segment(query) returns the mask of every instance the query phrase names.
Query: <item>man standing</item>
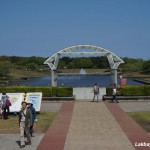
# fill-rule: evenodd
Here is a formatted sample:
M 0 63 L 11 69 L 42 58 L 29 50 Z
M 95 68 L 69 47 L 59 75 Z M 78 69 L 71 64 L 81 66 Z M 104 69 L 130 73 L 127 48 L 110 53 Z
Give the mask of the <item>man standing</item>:
M 19 117 L 20 133 L 20 141 L 21 139 L 20 148 L 21 148 L 25 147 L 24 134 L 25 131 L 27 137 L 28 145 L 31 145 L 31 139 L 29 131 L 29 129 L 32 124 L 32 117 L 31 110 L 27 108 L 27 104 L 26 101 L 23 101 L 22 103 L 22 107 L 19 113 Z
M 96 84 L 95 84 L 92 91 L 94 92 L 93 103 L 95 99 L 95 96 L 97 96 L 97 103 L 98 101 L 99 89 L 98 85 Z
M 33 133 L 33 129 L 34 123 L 36 119 L 36 113 L 35 108 L 34 108 L 32 103 L 28 103 L 29 108 L 28 106 L 28 108 L 31 110 L 32 116 L 32 125 L 30 127 L 30 131 L 29 131 L 31 136 L 34 136 L 32 135 Z

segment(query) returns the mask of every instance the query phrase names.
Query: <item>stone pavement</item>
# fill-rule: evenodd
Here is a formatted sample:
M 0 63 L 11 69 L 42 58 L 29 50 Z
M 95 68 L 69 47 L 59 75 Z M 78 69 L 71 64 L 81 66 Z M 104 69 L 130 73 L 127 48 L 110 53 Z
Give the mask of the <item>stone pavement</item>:
M 37 150 L 61 150 L 64 146 L 65 142 L 69 127 L 72 115 L 73 105 L 74 107 L 74 102 L 67 102 L 69 103 L 64 103 L 59 111 L 59 113 L 56 118 L 53 122 L 51 126 L 48 130 L 37 148 Z
M 58 114 L 53 122 L 51 126 L 45 134 L 35 134 L 32 140 L 32 145 L 30 146 L 27 145 L 24 149 L 33 150 L 66 150 L 135 150 L 133 149 L 140 150 L 150 150 L 150 147 L 143 147 L 134 145 L 142 142 L 150 143 L 150 136 L 134 121 L 123 111 L 141 111 L 145 110 L 150 111 L 150 108 L 148 109 L 150 102 L 121 102 L 118 104 L 106 102 L 102 102 L 96 103 L 98 102 L 80 101 L 76 101 L 74 102 L 46 102 L 42 103 L 42 111 L 49 111 L 58 112 Z M 0 133 L 0 150 L 14 150 L 20 149 L 18 145 L 19 139 L 19 134 L 9 134 L 5 135 Z
M 20 134 L 0 134 L 0 150 L 20 150 L 19 143 L 20 143 L 19 140 Z M 25 150 L 36 150 L 36 148 L 40 142 L 44 135 L 43 133 L 39 133 L 37 134 L 33 134 L 36 136 L 32 138 L 32 145 L 26 145 L 26 147 L 22 149 Z
M 131 143 L 126 136 L 122 131 L 121 127 L 118 125 L 116 121 L 107 108 L 104 103 L 80 102 L 79 102 L 75 104 L 71 123 L 67 137 L 65 145 L 64 150 L 110 150 L 108 149 L 117 150 L 134 150 L 134 148 Z
M 126 101 L 124 102 L 120 102 L 119 105 L 125 112 L 131 112 L 146 111 L 150 111 L 150 101 L 145 101 L 147 102 L 143 101 L 141 101 L 135 102 L 137 101 L 129 102 L 131 101 Z
M 66 103 L 64 101 L 60 101 L 58 102 L 54 101 L 48 102 L 50 101 L 42 101 L 41 108 L 41 112 L 58 112 L 60 109 L 63 103 Z
M 136 150 L 149 150 L 150 148 L 150 136 L 128 115 L 127 114 L 126 112 L 125 112 L 117 105 L 113 103 L 112 105 L 112 103 L 110 104 L 106 103 L 106 105 L 107 107 L 115 118 L 118 124 L 119 124 L 123 131 L 131 142 L 133 146 L 134 146 Z M 138 143 L 142 143 L 142 147 L 141 144 Z
M 67 112 L 72 116 L 68 116 L 72 121 L 69 121 L 67 116 L 66 122 L 64 115 L 60 115 L 59 117 L 61 121 L 59 122 L 56 118 L 56 122 L 54 121 L 52 126 L 45 135 L 38 147 L 37 150 L 45 150 L 48 148 L 51 150 L 135 150 L 133 149 L 140 150 L 149 150 L 150 147 L 141 146 L 137 145 L 141 142 L 144 142 L 150 144 L 150 138 L 148 134 L 132 119 L 122 110 L 118 104 L 105 102 L 99 102 L 101 103 L 93 102 L 83 102 L 77 101 L 79 102 L 69 102 L 71 107 L 67 107 Z M 63 108 L 58 114 L 63 114 Z M 62 105 L 68 105 L 67 103 Z M 61 123 L 62 125 L 64 127 L 61 127 Z M 57 125 L 57 127 L 53 127 Z M 60 124 L 55 123 L 57 122 Z

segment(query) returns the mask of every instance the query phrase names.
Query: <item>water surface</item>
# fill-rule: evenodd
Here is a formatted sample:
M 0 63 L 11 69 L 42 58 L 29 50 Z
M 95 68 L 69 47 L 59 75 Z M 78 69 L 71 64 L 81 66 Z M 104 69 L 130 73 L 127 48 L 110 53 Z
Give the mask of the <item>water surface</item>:
M 58 86 L 65 85 L 63 86 L 76 87 L 91 87 L 96 83 L 100 85 L 101 87 L 105 87 L 110 85 L 111 81 L 110 75 L 59 75 L 57 78 L 57 82 Z M 29 80 L 18 83 L 17 82 L 13 83 L 14 85 L 17 84 L 21 85 L 36 86 L 44 86 L 51 85 L 51 78 L 50 76 L 46 76 L 44 77 L 29 78 L 27 79 Z M 134 78 L 127 78 L 127 84 L 130 85 L 142 85 L 142 83 L 137 82 L 132 79 Z M 118 78 L 118 82 L 119 84 L 119 80 Z

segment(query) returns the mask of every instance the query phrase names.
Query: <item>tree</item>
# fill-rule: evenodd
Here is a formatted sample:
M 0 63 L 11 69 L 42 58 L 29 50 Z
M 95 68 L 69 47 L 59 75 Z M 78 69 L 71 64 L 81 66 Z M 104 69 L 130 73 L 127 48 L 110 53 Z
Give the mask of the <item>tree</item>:
M 9 58 L 12 64 L 17 64 L 21 59 L 21 57 L 16 56 L 12 56 Z
M 30 70 L 37 70 L 38 68 L 36 63 L 28 63 L 26 66 L 27 69 Z
M 144 62 L 142 66 L 142 68 L 143 72 L 148 73 L 150 73 L 150 60 L 148 60 Z
M 10 71 L 10 67 L 11 69 L 12 65 L 10 61 L 0 61 L 0 76 L 3 77 L 8 76 L 8 75 Z
M 91 60 L 86 58 L 83 58 L 78 61 L 76 61 L 76 64 L 77 68 L 92 68 L 93 66 L 93 64 Z
M 95 68 L 108 68 L 109 66 L 109 64 L 106 56 L 102 56 L 100 57 L 91 57 L 91 61 L 93 62 Z
M 120 69 L 121 67 L 121 70 L 126 71 L 133 72 L 131 71 L 137 72 L 142 71 L 143 62 L 145 62 L 141 59 L 137 59 L 129 58 L 126 57 L 124 58 L 123 59 L 125 63 L 121 65 Z
M 93 64 L 91 60 L 87 58 L 82 58 L 84 57 L 80 58 L 74 58 L 71 63 L 68 64 L 71 64 L 73 68 L 79 68 L 77 69 L 84 68 L 92 68 L 93 66 Z M 70 65 L 69 66 L 70 68 Z
M 73 63 L 75 62 L 70 62 L 67 66 L 67 68 L 72 69 L 72 68 L 76 68 L 75 64 Z
M 61 60 L 67 64 L 69 64 L 72 60 L 72 58 L 68 57 L 63 57 L 59 60 Z
M 59 62 L 58 67 L 58 69 L 62 69 L 66 67 L 66 65 L 65 61 L 61 59 Z

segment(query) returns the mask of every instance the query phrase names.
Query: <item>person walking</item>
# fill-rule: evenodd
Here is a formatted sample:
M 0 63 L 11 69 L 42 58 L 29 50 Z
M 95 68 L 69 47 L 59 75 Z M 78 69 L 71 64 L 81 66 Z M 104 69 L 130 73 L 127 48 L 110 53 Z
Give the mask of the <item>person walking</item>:
M 8 120 L 6 119 L 10 119 L 8 118 L 9 112 L 9 107 L 11 104 L 9 100 L 9 98 L 4 91 L 2 94 L 1 100 L 3 113 L 3 119 Z M 8 105 L 8 103 L 9 103 L 9 104 Z
M 94 95 L 93 100 L 94 103 L 95 97 L 97 97 L 97 103 L 98 101 L 99 90 L 99 86 L 96 84 L 95 84 L 92 91 L 93 91 Z
M 117 89 L 116 84 L 114 84 L 112 94 L 113 95 L 112 100 L 112 104 L 115 100 L 117 104 L 118 103 L 119 103 L 117 99 Z
M 36 119 L 36 113 L 35 108 L 34 108 L 32 103 L 28 103 L 28 107 L 31 111 L 32 115 L 32 125 L 30 126 L 30 130 L 29 131 L 31 136 L 33 137 L 33 129 L 34 123 Z
M 24 101 L 21 103 L 22 107 L 19 113 L 19 117 L 20 133 L 20 148 L 26 147 L 25 146 L 24 135 L 24 131 L 26 134 L 28 145 L 31 145 L 31 139 L 29 131 L 29 129 L 32 124 L 32 115 L 31 110 L 27 108 L 27 103 L 28 102 Z

